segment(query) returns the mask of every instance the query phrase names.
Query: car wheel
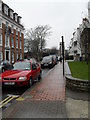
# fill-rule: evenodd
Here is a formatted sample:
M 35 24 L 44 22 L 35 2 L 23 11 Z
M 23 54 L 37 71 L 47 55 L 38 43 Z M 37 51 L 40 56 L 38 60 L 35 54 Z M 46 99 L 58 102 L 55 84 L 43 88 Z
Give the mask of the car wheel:
M 29 87 L 33 86 L 32 85 L 32 78 L 30 78 L 29 81 Z

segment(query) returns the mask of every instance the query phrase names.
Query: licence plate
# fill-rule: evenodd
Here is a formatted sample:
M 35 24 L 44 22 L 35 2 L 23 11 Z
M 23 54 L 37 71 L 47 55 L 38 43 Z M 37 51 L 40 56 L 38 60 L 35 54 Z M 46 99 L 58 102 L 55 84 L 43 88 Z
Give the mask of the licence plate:
M 15 85 L 15 82 L 5 82 L 4 85 Z
M 44 66 L 48 66 L 48 64 L 44 64 Z

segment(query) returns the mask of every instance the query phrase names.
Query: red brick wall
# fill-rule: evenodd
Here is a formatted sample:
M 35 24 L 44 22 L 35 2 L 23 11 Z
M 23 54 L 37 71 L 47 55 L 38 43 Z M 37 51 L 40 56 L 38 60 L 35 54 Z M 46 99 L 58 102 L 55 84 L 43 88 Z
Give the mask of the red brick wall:
M 14 34 L 10 34 L 10 38 L 9 36 L 10 40 L 10 63 L 12 60 L 11 55 L 13 51 L 14 53 L 14 62 L 16 62 L 17 58 L 17 51 L 18 53 L 19 58 L 20 56 L 20 32 L 18 32 L 18 48 L 16 48 L 16 31 L 14 28 Z M 2 48 L 3 54 L 3 60 L 5 60 L 5 25 L 6 24 L 2 23 L 2 35 L 3 43 L 3 47 L 1 48 L 0 46 L 0 52 Z M 25 35 L 21 34 L 22 45 L 21 54 L 22 52 L 22 57 L 24 60 L 24 36 Z M 11 45 L 11 40 L 12 36 L 14 39 L 14 48 L 11 47 L 12 43 Z
M 2 38 L 3 42 L 2 47 L 3 45 L 2 49 L 3 53 L 3 60 L 5 60 L 5 24 L 2 23 Z
M 21 34 L 22 46 L 22 59 L 24 59 L 24 36 L 25 35 Z

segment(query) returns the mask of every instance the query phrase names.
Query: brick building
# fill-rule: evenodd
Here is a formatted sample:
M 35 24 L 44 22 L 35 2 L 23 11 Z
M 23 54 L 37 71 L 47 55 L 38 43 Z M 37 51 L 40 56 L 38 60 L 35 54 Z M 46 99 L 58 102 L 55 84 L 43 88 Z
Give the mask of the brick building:
M 10 8 L 7 4 L 6 4 L 2 2 L 4 1 L 0 0 L 0 61 L 4 60 L 8 60 L 10 63 L 14 63 L 18 58 L 23 59 L 24 59 L 24 33 L 23 35 L 24 28 L 21 24 L 21 17 Z

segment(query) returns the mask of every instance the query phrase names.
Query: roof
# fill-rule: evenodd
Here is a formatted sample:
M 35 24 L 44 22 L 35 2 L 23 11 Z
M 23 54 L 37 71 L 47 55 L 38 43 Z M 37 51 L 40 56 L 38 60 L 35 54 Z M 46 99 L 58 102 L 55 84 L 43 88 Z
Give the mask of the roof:
M 9 9 L 9 6 L 6 4 L 2 2 L 5 7 L 6 5 Z

